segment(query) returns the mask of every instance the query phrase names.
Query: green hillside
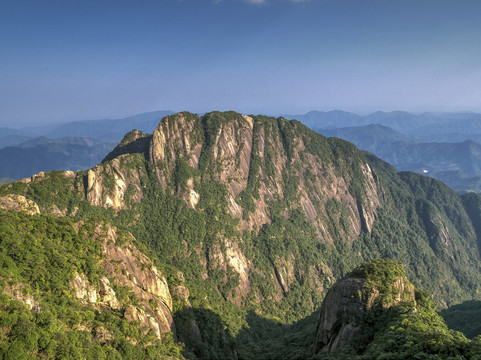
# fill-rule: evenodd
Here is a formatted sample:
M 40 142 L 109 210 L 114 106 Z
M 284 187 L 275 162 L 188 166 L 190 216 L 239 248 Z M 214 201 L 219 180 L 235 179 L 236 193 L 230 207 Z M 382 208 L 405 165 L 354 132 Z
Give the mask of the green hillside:
M 2 292 L 0 299 L 0 322 L 2 330 L 0 336 L 0 358 L 5 359 L 28 359 L 32 358 L 53 359 L 91 359 L 180 357 L 181 348 L 173 342 L 171 334 L 166 334 L 161 341 L 151 334 L 143 332 L 138 325 L 127 320 L 124 313 L 129 304 L 140 301 L 125 288 L 113 285 L 122 306 L 117 311 L 99 303 L 87 303 L 76 296 L 76 290 L 71 286 L 76 274 L 85 274 L 88 281 L 98 288 L 102 277 L 108 275 L 103 265 L 102 245 L 98 238 L 108 235 L 98 233 L 100 223 L 93 221 L 75 222 L 67 217 L 60 218 L 49 215 L 28 215 L 23 213 L 0 210 L 0 285 Z M 129 237 L 124 235 L 125 244 L 129 243 Z

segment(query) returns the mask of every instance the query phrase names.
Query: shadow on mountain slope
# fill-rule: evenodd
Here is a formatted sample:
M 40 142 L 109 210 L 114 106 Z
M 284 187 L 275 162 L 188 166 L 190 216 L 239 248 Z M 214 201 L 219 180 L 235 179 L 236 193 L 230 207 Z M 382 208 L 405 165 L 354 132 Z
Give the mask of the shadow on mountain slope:
M 317 311 L 293 324 L 283 324 L 277 320 L 264 318 L 253 311 L 249 311 L 244 318 L 237 321 L 245 323 L 235 337 L 228 332 L 226 325 L 214 311 L 208 309 L 192 308 L 187 308 L 177 312 L 174 316 L 177 328 L 177 334 L 180 341 L 186 343 L 186 349 L 184 355 L 188 358 L 215 359 L 305 359 L 312 356 L 312 347 L 314 340 L 319 312 Z

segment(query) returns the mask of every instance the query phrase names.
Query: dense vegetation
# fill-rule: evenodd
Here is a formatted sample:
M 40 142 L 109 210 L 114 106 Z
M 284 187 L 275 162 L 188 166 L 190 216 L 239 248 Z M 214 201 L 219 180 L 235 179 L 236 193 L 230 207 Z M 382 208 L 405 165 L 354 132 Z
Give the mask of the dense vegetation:
M 97 170 L 103 180 L 104 196 L 115 188 L 111 159 L 120 153 L 121 172 L 137 175 L 142 201 L 134 202 L 135 186 L 129 183 L 124 198 L 125 206 L 116 213 L 112 208 L 94 207 L 85 198 L 88 192 L 86 172 L 69 179 L 60 172 L 53 172 L 28 184 L 18 183 L 0 188 L 0 197 L 9 193 L 21 194 L 36 202 L 45 213 L 57 208 L 70 217 L 60 218 L 3 213 L 12 230 L 19 226 L 18 238 L 11 229 L 2 238 L 6 254 L 28 235 L 22 226 L 38 229 L 31 240 L 47 242 L 34 251 L 50 248 L 48 242 L 57 239 L 59 250 L 64 256 L 62 281 L 36 280 L 45 284 L 39 291 L 40 306 L 61 306 L 85 309 L 69 297 L 65 305 L 54 303 L 64 298 L 53 294 L 67 293 L 74 269 L 81 269 L 94 281 L 101 271 L 95 265 L 95 244 L 89 244 L 89 237 L 71 231 L 74 221 L 106 221 L 132 233 L 166 276 L 174 301 L 173 314 L 179 340 L 185 343 L 184 356 L 203 358 L 235 358 L 252 359 L 262 357 L 299 359 L 310 356 L 315 333 L 315 320 L 326 289 L 357 266 L 373 258 L 392 258 L 402 262 L 414 284 L 433 293 L 435 302 L 443 306 L 479 297 L 481 278 L 478 269 L 480 259 L 478 245 L 479 232 L 475 220 L 479 215 L 478 196 L 462 198 L 439 182 L 409 173 L 398 174 L 394 168 L 374 157 L 361 153 L 350 143 L 337 139 L 326 139 L 297 122 L 259 116 L 253 118 L 253 139 L 247 186 L 235 200 L 243 209 L 242 217 L 234 217 L 226 209 L 229 203 L 229 187 L 235 179 L 221 181 L 222 165 L 210 153 L 219 150 L 217 135 L 227 123 L 239 121 L 240 114 L 215 112 L 202 117 L 184 112 L 183 119 L 194 122 L 191 147 L 203 143 L 197 170 L 181 155 L 187 151 L 180 147 L 166 153 L 166 163 L 153 164 L 144 143 L 134 155 L 119 151 L 107 157 Z M 419 294 L 423 307 L 416 315 L 393 309 L 379 327 L 379 334 L 408 325 L 409 331 L 389 333 L 395 338 L 408 341 L 431 326 L 440 332 L 443 344 L 451 344 L 464 357 L 475 348 L 462 337 L 447 331 L 434 312 L 434 304 Z M 140 358 L 158 354 L 175 354 L 180 350 L 167 339 L 160 343 L 142 337 L 136 347 L 127 341 L 114 340 L 101 345 L 88 337 L 89 332 L 79 330 L 85 337 L 82 356 L 89 356 L 90 347 L 96 347 L 107 356 L 110 350 L 128 358 L 126 350 Z M 359 234 L 349 241 L 353 233 L 347 197 L 352 198 L 359 210 L 371 201 L 366 191 L 367 181 L 360 165 L 366 162 L 372 167 L 382 203 L 376 210 L 376 219 L 369 230 L 364 223 Z M 282 196 L 276 194 L 266 202 L 269 221 L 259 227 L 246 225 L 256 212 L 263 187 L 281 187 Z M 103 320 L 122 328 L 116 339 L 125 339 L 136 331 L 113 312 L 111 316 L 91 310 L 86 316 L 92 329 Z M 320 239 L 319 230 L 309 219 L 299 201 L 300 186 L 313 199 L 312 203 L 332 243 Z M 335 177 L 347 183 L 345 193 L 316 200 L 316 181 Z M 248 285 L 230 262 L 233 253 L 240 259 L 245 255 Z M 188 193 L 189 180 L 201 199 L 194 210 L 181 198 Z M 69 316 L 58 317 L 64 331 L 77 332 Z M 25 259 L 44 256 L 35 252 L 12 260 L 15 266 L 25 267 Z M 35 280 L 16 270 L 22 283 L 36 290 Z M 59 241 L 63 237 L 48 226 L 70 231 L 73 240 Z M 190 290 L 188 299 L 182 298 L 174 290 L 179 284 Z M 23 346 L 25 352 L 44 351 L 38 343 Z M 34 313 L 26 310 L 35 329 L 41 329 Z M 374 344 L 355 353 L 377 354 Z M 159 182 L 159 171 L 168 174 L 164 187 Z M 276 179 L 278 163 L 286 164 L 280 177 Z M 321 172 L 308 164 L 314 158 L 320 165 Z M 375 337 L 379 349 L 388 340 Z M 8 348 L 15 338 L 5 337 Z M 299 151 L 300 138 L 306 150 Z M 41 261 L 38 266 L 55 266 Z M 259 140 L 262 133 L 267 140 L 263 143 Z M 6 283 L 14 275 L 4 275 Z M 41 225 L 42 220 L 53 225 Z M 177 118 L 171 116 L 169 125 Z M 432 344 L 428 335 L 425 342 Z
M 102 359 L 135 358 L 156 359 L 162 357 L 180 357 L 180 347 L 174 343 L 171 335 L 167 334 L 161 342 L 150 334 L 146 336 L 136 325 L 123 318 L 121 311 L 114 311 L 107 308 L 102 309 L 82 303 L 73 296 L 72 281 L 76 273 L 85 273 L 92 284 L 98 284 L 99 277 L 103 275 L 103 270 L 99 263 L 101 256 L 101 249 L 98 242 L 92 240 L 96 222 L 86 221 L 82 224 L 75 224 L 70 218 L 59 218 L 46 215 L 28 215 L 0 210 L 0 285 L 2 292 L 0 299 L 0 359 L 29 359 L 33 357 L 49 359 Z M 109 340 L 102 340 L 101 335 L 105 332 L 109 334 Z
M 443 309 L 440 313 L 449 328 L 462 332 L 467 337 L 472 339 L 481 336 L 481 302 L 479 301 L 472 300 L 451 307 L 447 309 Z

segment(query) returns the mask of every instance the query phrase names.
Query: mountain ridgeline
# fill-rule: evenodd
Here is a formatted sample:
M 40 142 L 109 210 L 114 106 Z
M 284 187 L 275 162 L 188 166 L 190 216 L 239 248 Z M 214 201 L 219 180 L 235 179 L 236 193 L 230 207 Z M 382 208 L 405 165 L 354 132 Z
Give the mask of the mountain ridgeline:
M 437 180 L 410 173 L 398 173 L 391 165 L 360 151 L 351 143 L 335 138 L 325 138 L 296 121 L 260 116 L 247 116 L 232 112 L 213 112 L 201 116 L 185 112 L 164 117 L 151 136 L 134 130 L 98 165 L 88 171 L 43 173 L 0 188 L 0 197 L 6 205 L 16 199 L 30 208 L 37 206 L 40 213 L 31 217 L 67 217 L 74 229 L 89 221 L 127 233 L 131 243 L 144 251 L 158 268 L 159 278 L 165 277 L 172 303 L 161 301 L 158 295 L 143 295 L 144 305 L 134 297 L 113 311 L 120 319 L 130 305 L 130 314 L 142 324 L 141 310 L 156 320 L 157 328 L 142 317 L 159 340 L 163 331 L 171 331 L 179 342 L 185 344 L 182 355 L 194 358 L 258 358 L 262 356 L 281 358 L 305 358 L 312 355 L 315 345 L 317 313 L 328 288 L 360 264 L 374 258 L 391 258 L 402 262 L 413 284 L 432 293 L 436 303 L 443 307 L 463 301 L 480 298 L 481 276 L 479 272 L 481 236 L 478 221 L 481 215 L 481 200 L 477 194 L 459 195 Z M 128 332 L 116 333 L 112 330 L 103 343 L 122 354 L 119 339 L 129 339 Z M 111 284 L 130 286 L 125 279 L 115 280 L 110 268 L 103 266 Z M 119 265 L 119 272 L 136 280 L 135 272 Z M 86 329 L 92 328 L 92 319 L 86 317 L 78 323 Z M 101 282 L 86 273 L 86 278 L 101 291 Z M 168 314 L 174 319 L 162 322 L 156 314 Z M 155 350 L 179 354 L 174 346 Z M 109 265 L 123 259 L 111 258 Z

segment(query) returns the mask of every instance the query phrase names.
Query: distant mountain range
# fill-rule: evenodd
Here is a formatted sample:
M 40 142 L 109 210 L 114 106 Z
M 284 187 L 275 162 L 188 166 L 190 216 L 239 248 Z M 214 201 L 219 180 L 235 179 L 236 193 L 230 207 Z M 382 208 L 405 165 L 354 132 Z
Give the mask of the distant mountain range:
M 19 145 L 6 147 L 0 150 L 0 178 L 11 178 L 18 179 L 28 177 L 41 171 L 60 170 L 84 170 L 92 167 L 103 159 L 103 158 L 116 144 L 110 142 L 100 141 L 96 139 L 76 137 L 67 137 L 57 140 L 52 140 L 41 136 L 41 138 L 30 140 Z
M 83 170 L 91 167 L 100 162 L 122 138 L 124 134 L 134 129 L 138 129 L 151 134 L 155 127 L 159 123 L 161 118 L 173 112 L 169 111 L 157 111 L 137 115 L 121 119 L 112 119 L 77 121 L 62 124 L 39 127 L 31 127 L 20 129 L 0 128 L 0 178 L 5 182 L 30 176 L 41 171 L 60 170 Z
M 352 142 L 359 148 L 373 153 L 394 166 L 399 170 L 412 171 L 434 177 L 445 182 L 452 188 L 459 192 L 474 191 L 481 192 L 481 144 L 470 140 L 457 143 L 443 142 L 418 142 L 417 138 L 402 134 L 386 126 L 373 124 L 364 126 L 334 129 L 318 129 L 318 132 L 328 137 L 338 137 Z
M 296 119 L 313 129 L 319 129 L 355 127 L 373 124 L 383 125 L 391 128 L 403 134 L 414 136 L 420 141 L 431 142 L 437 142 L 441 141 L 452 142 L 458 142 L 466 140 L 470 140 L 477 141 L 481 140 L 481 114 L 471 113 L 452 113 L 436 114 L 432 113 L 414 114 L 400 111 L 388 112 L 383 112 L 379 111 L 365 116 L 362 116 L 347 112 L 337 110 L 328 112 L 312 111 L 302 115 L 284 115 L 288 119 Z
M 31 137 L 19 135 L 8 135 L 0 138 L 0 148 L 6 147 L 9 146 L 14 146 L 22 143 L 28 140 L 33 139 Z
M 152 133 L 159 122 L 164 116 L 172 114 L 172 111 L 157 111 L 155 112 L 145 113 L 121 119 L 92 120 L 88 121 L 80 121 L 70 122 L 59 126 L 45 135 L 50 138 L 61 138 L 67 136 L 74 136 L 89 137 L 101 140 L 112 141 L 118 143 L 126 133 L 134 129 L 137 129 L 143 132 Z
M 40 137 L 45 137 L 51 139 L 60 139 L 66 137 L 86 137 L 105 141 L 118 143 L 123 138 L 124 134 L 134 129 L 137 129 L 143 132 L 152 133 L 155 127 L 163 117 L 173 113 L 170 111 L 156 111 L 154 112 L 144 113 L 120 119 L 105 119 L 78 121 L 52 125 L 33 127 L 28 127 L 20 129 L 13 129 L 5 127 L 0 128 L 0 148 L 8 146 L 18 145 L 28 140 Z
M 444 182 L 457 191 L 462 193 L 469 191 L 481 192 L 481 115 L 468 113 L 438 114 L 426 113 L 418 115 L 398 111 L 388 113 L 378 112 L 365 116 L 360 116 L 350 113 L 341 111 L 323 112 L 313 111 L 303 115 L 294 115 L 285 117 L 298 119 L 318 132 L 328 137 L 338 137 L 352 142 L 359 148 L 373 153 L 393 165 L 399 170 L 412 171 L 434 177 Z

